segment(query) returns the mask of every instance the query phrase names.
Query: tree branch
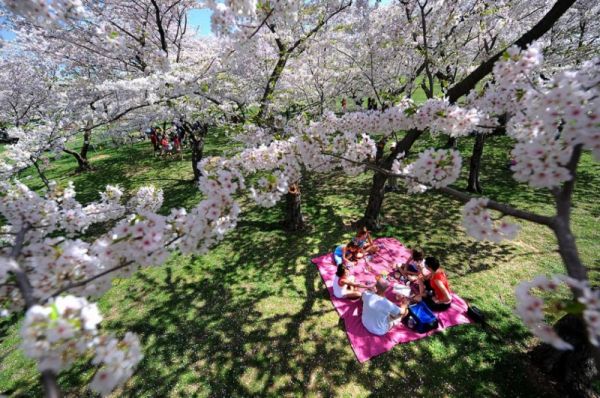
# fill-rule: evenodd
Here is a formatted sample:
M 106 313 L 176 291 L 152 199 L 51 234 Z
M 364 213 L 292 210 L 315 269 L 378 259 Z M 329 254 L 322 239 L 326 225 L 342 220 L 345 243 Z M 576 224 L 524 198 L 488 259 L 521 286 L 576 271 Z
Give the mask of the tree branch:
M 538 39 L 548 32 L 563 14 L 574 4 L 576 0 L 558 0 L 555 4 L 541 20 L 533 27 L 516 41 L 513 44 L 525 49 L 529 44 Z M 453 86 L 447 91 L 446 95 L 451 103 L 455 103 L 459 98 L 465 95 L 475 87 L 477 83 L 492 71 L 494 63 L 500 58 L 506 49 L 501 51 L 483 63 L 461 81 Z
M 518 209 L 511 205 L 498 202 L 492 200 L 488 200 L 487 208 L 498 211 L 506 215 L 544 225 L 551 227 L 554 222 L 554 218 L 541 215 Z M 413 180 L 412 178 L 402 174 L 396 174 L 382 167 L 366 162 L 362 162 L 346 158 L 342 156 L 329 152 L 321 152 L 325 155 L 344 160 L 354 164 L 366 166 L 366 168 L 391 177 L 397 177 L 406 180 Z M 476 197 L 449 187 L 444 187 L 440 188 L 432 188 L 461 202 L 465 203 Z
M 160 8 L 156 1 L 157 0 L 151 0 L 152 5 L 154 6 L 155 12 L 155 18 L 158 30 L 160 36 L 161 44 L 163 51 L 168 54 L 168 47 L 166 39 L 166 35 L 164 29 L 162 25 L 162 20 L 161 15 Z

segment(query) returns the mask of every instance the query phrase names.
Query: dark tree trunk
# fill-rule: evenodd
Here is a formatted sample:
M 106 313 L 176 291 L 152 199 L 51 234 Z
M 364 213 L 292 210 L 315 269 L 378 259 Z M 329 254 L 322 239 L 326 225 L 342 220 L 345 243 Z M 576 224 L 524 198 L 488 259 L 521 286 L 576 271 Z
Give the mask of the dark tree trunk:
M 556 322 L 555 329 L 563 339 L 573 345 L 574 350 L 557 350 L 547 344 L 541 344 L 532 351 L 532 359 L 541 369 L 555 379 L 562 394 L 569 397 L 586 398 L 598 397 L 591 389 L 592 382 L 598 375 L 590 348 L 586 331 L 586 325 L 580 317 L 568 314 Z
M 78 172 L 88 171 L 92 170 L 92 168 L 87 157 L 89 151 L 91 140 L 92 131 L 91 128 L 92 122 L 88 121 L 83 137 L 84 138 L 82 146 L 79 153 L 68 149 L 63 149 L 64 152 L 74 156 L 78 163 Z
M 32 162 L 39 176 L 46 187 L 48 189 L 50 189 L 50 183 L 49 181 L 39 166 L 37 162 L 37 160 L 32 157 L 30 157 L 30 159 Z
M 66 153 L 71 155 L 77 160 L 78 164 L 78 169 L 76 169 L 80 172 L 93 170 L 89 162 L 86 158 L 81 157 L 80 153 L 65 148 L 62 150 Z
M 370 192 L 369 199 L 365 213 L 361 222 L 361 224 L 372 230 L 376 230 L 380 229 L 380 215 L 385 193 L 385 186 L 387 178 L 387 175 L 376 172 L 373 177 L 373 181 Z
M 469 192 L 482 193 L 482 190 L 479 175 L 480 177 L 481 160 L 482 158 L 485 140 L 485 135 L 481 134 L 478 134 L 475 140 L 472 155 L 470 159 L 470 165 L 468 183 L 467 189 Z
M 84 132 L 84 139 L 82 147 L 80 151 L 80 157 L 86 161 L 87 161 L 87 155 L 89 151 L 91 140 L 91 134 L 92 134 L 91 130 L 86 129 Z
M 58 385 L 56 375 L 51 371 L 47 370 L 42 372 L 41 378 L 41 382 L 44 390 L 44 394 L 45 398 L 59 398 L 63 396 Z
M 191 140 L 192 162 L 192 167 L 194 175 L 194 180 L 196 181 L 200 178 L 201 174 L 200 169 L 199 171 L 198 163 L 202 160 L 203 154 L 204 139 L 202 138 L 199 140 Z
M 298 184 L 293 184 L 286 195 L 286 217 L 284 223 L 284 227 L 289 230 L 294 231 L 302 230 L 305 226 L 305 223 L 301 207 L 301 193 L 300 188 Z
M 192 167 L 194 175 L 194 181 L 197 182 L 201 175 L 201 171 L 198 167 L 198 163 L 202 160 L 203 156 L 203 150 L 206 136 L 208 132 L 208 125 L 204 124 L 198 124 L 192 125 L 186 122 L 183 126 L 188 137 L 190 144 L 192 155 Z
M 365 213 L 359 224 L 366 226 L 370 229 L 376 230 L 380 228 L 380 215 L 385 193 L 385 186 L 387 179 L 387 175 L 379 172 L 375 172 Z M 423 131 L 415 130 L 410 130 L 402 140 L 396 143 L 395 147 L 387 157 L 383 158 L 385 142 L 383 140 L 378 143 L 375 163 L 380 167 L 386 170 L 390 170 L 398 154 L 402 152 L 407 156 L 410 149 L 414 143 L 421 135 Z
M 456 149 L 457 147 L 457 138 L 455 137 L 448 137 L 448 139 L 445 145 L 444 144 L 444 149 Z
M 288 53 L 284 51 L 280 51 L 278 60 L 270 76 L 262 96 L 260 108 L 256 118 L 258 125 L 263 126 L 265 125 L 265 118 L 268 104 L 270 103 L 277 84 L 283 72 L 289 57 Z

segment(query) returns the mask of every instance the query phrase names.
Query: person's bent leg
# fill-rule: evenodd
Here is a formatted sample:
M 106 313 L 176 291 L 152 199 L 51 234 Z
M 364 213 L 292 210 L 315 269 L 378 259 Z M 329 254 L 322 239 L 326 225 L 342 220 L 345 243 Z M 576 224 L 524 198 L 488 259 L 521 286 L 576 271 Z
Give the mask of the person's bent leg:
M 342 257 L 335 254 L 333 255 L 334 261 L 336 265 L 337 266 L 341 265 L 343 262 L 343 261 Z
M 358 299 L 362 297 L 362 293 L 359 291 L 350 291 L 344 295 L 344 298 L 350 299 L 355 300 L 353 299 Z
M 450 308 L 451 304 L 452 303 L 437 303 L 433 301 L 431 297 L 427 297 L 423 300 L 431 310 L 437 312 L 444 311 Z

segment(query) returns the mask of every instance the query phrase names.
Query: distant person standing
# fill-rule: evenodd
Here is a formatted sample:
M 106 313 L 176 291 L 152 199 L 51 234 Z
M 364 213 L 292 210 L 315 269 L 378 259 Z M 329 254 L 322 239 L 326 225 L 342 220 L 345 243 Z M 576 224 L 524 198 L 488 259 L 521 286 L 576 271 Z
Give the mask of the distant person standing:
M 177 136 L 178 136 L 179 142 L 181 146 L 184 144 L 185 132 L 185 130 L 183 126 L 183 122 L 181 119 L 175 123 Z
M 150 130 L 150 140 L 152 144 L 153 148 L 153 149 L 155 153 L 160 151 L 159 142 L 159 138 L 156 130 L 153 126 Z
M 347 111 L 347 102 L 345 97 L 344 97 L 341 102 L 342 109 L 344 113 Z
M 176 133 L 174 134 L 173 135 L 172 141 L 173 145 L 173 149 L 176 154 L 180 154 L 179 155 L 181 161 L 183 159 L 181 143 L 179 137 L 177 133 Z

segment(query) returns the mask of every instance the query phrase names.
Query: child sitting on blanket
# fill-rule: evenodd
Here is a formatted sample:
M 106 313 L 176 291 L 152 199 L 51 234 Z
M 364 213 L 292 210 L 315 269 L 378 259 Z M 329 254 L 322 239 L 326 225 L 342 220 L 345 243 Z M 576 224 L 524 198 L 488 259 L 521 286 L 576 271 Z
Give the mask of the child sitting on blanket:
M 368 288 L 369 286 L 362 284 L 356 282 L 354 275 L 347 275 L 346 269 L 343 265 L 339 265 L 333 280 L 333 290 L 335 297 L 339 298 L 352 299 L 357 299 L 361 297 L 362 293 L 357 289 L 362 288 Z
M 423 274 L 424 264 L 424 257 L 425 259 L 424 251 L 420 248 L 413 248 L 411 256 L 404 264 L 400 265 L 396 265 L 396 269 L 400 274 L 403 277 L 407 280 L 412 281 L 416 281 L 419 276 Z
M 358 254 L 360 250 L 358 246 L 351 240 L 347 245 L 343 245 L 337 246 L 333 254 L 334 260 L 336 265 L 348 264 L 351 265 L 358 260 L 359 257 Z
M 356 236 L 351 241 L 361 250 L 358 254 L 358 258 L 362 258 L 366 254 L 372 254 L 377 252 L 378 248 L 373 242 L 369 232 L 365 226 L 358 231 Z

